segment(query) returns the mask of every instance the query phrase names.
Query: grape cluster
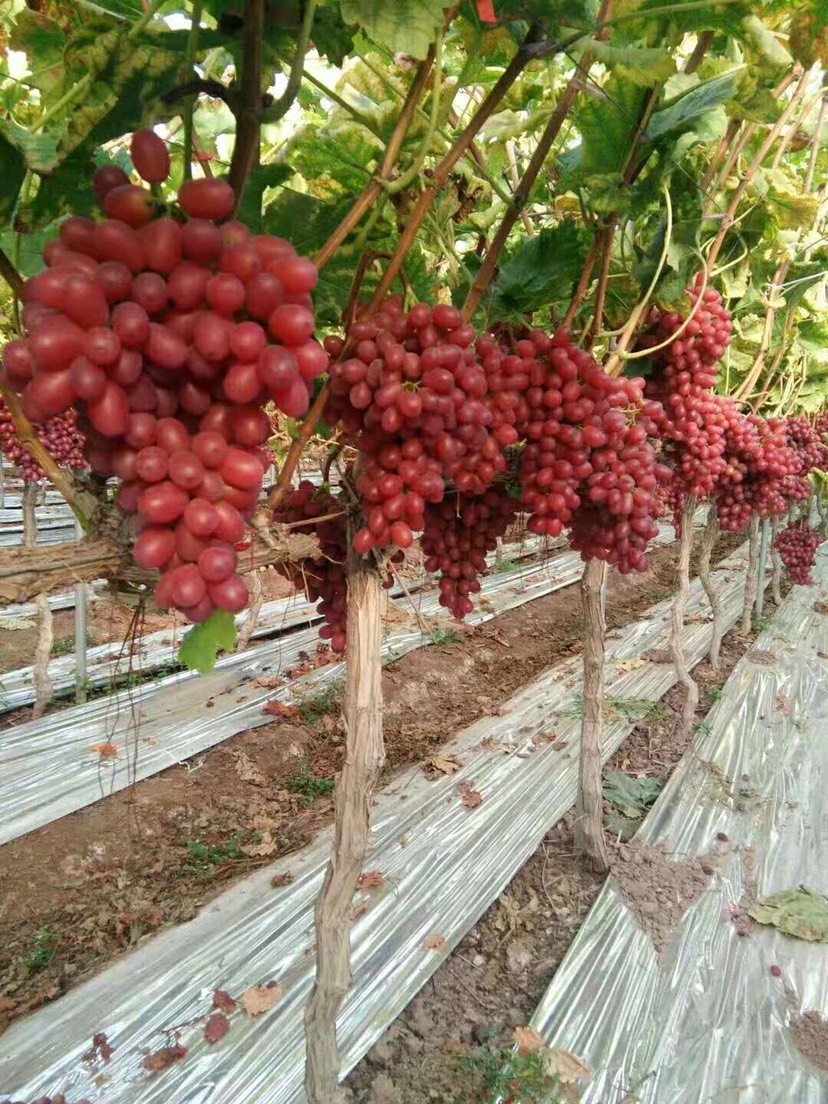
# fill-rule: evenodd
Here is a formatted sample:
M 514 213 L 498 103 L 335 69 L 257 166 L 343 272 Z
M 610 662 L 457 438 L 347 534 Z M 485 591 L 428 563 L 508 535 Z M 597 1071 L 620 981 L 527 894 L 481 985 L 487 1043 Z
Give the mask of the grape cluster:
M 517 403 L 517 433 L 528 440 L 519 460 L 523 505 L 530 514 L 529 529 L 555 537 L 568 526 L 573 547 L 580 550 L 584 559 L 598 558 L 617 565 L 622 572 L 647 570 L 646 546 L 657 531 L 658 484 L 667 474 L 657 461 L 651 442 L 663 417 L 660 403 L 645 399 L 643 379 L 609 376 L 590 355 L 574 345 L 566 331 L 559 331 L 551 337 L 536 329 L 514 346 L 521 370 L 514 374 L 528 381 L 523 404 Z
M 58 465 L 76 471 L 88 467 L 84 455 L 84 438 L 78 429 L 76 412 L 70 409 L 63 415 L 58 415 L 34 426 L 36 434 L 50 455 Z M 36 482 L 45 478 L 45 474 L 22 443 L 17 438 L 11 415 L 4 401 L 0 396 L 0 454 L 6 456 L 10 463 L 16 467 L 22 479 L 27 482 Z
M 777 534 L 774 545 L 779 554 L 792 584 L 811 585 L 813 581 L 811 571 L 814 564 L 816 550 L 820 543 L 819 536 L 811 526 L 804 522 L 792 522 Z
M 803 473 L 803 459 L 789 443 L 784 422 L 779 419 L 764 420 L 757 415 L 740 416 L 728 437 L 726 474 L 720 479 L 716 497 L 716 506 L 721 527 L 733 531 L 742 530 L 753 512 L 765 519 L 782 515 L 791 502 L 808 498 L 810 486 Z
M 178 191 L 178 209 L 166 214 L 146 187 L 130 183 L 121 169 L 109 165 L 96 171 L 92 184 L 105 214 L 102 220 L 73 217 L 61 224 L 59 237 L 44 247 L 45 270 L 26 284 L 23 322 L 29 336 L 5 346 L 4 365 L 10 384 L 22 393 L 24 412 L 38 423 L 75 407 L 87 439 L 86 455 L 94 473 L 122 481 L 115 502 L 137 521 L 133 556 L 142 567 L 163 570 L 155 593 L 157 604 L 182 609 L 191 621 L 205 620 L 215 608 L 238 613 L 247 603 L 247 589 L 237 570 L 236 544 L 243 539 L 271 458 L 266 443 L 272 428 L 262 406 L 269 401 L 290 417 L 305 414 L 315 379 L 327 368 L 328 354 L 313 338 L 314 320 L 310 295 L 317 281 L 316 267 L 280 238 L 252 234 L 242 223 L 230 220 L 236 201 L 230 185 L 219 179 L 187 180 Z M 150 130 L 133 135 L 132 162 L 143 180 L 156 185 L 167 178 L 171 166 L 165 144 Z
M 732 403 L 713 393 L 718 362 L 730 340 L 731 325 L 729 312 L 724 308 L 719 292 L 709 287 L 702 292 L 701 278 L 697 277 L 693 286 L 688 289 L 692 316 L 688 322 L 677 312 L 650 311 L 647 330 L 637 344 L 640 349 L 652 348 L 665 342 L 670 343 L 652 353 L 653 372 L 647 379 L 646 394 L 662 403 L 665 416 L 660 426 L 664 455 L 671 468 L 681 496 L 692 495 L 699 499 L 709 497 L 727 468 L 725 437 L 732 422 L 740 416 Z
M 440 592 L 439 603 L 460 620 L 473 610 L 470 595 L 479 593 L 481 586 L 478 578 L 485 574 L 487 567 L 486 554 L 496 548 L 498 539 L 506 532 L 516 515 L 518 505 L 503 486 L 494 486 L 477 497 L 450 492 L 442 502 L 427 506 L 421 543 L 426 572 L 440 573 L 439 588 Z
M 453 306 L 418 304 L 405 314 L 399 300 L 392 297 L 374 315 L 357 319 L 350 327 L 346 339 L 330 338 L 324 343 L 335 359 L 330 368 L 331 394 L 325 415 L 330 422 L 340 422 L 363 456 L 356 484 L 362 501 L 367 524 L 355 535 L 354 548 L 361 553 L 393 544 L 402 549 L 410 546 L 414 533 L 424 528 L 426 505 L 442 502 L 448 481 L 462 494 L 482 494 L 507 467 L 503 449 L 518 438 L 504 415 L 489 400 L 489 383 L 474 347 L 475 333 Z

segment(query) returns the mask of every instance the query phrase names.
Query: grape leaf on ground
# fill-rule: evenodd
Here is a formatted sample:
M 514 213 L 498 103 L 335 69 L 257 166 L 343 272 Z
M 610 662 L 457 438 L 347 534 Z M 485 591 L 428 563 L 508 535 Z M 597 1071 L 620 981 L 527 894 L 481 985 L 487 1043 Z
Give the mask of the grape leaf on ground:
M 144 1057 L 141 1063 L 143 1068 L 153 1072 L 158 1072 L 167 1068 L 176 1062 L 184 1059 L 187 1055 L 187 1049 L 179 1044 L 162 1048 Z
M 210 1015 L 206 1022 L 203 1035 L 208 1044 L 214 1044 L 218 1042 L 227 1034 L 230 1029 L 230 1021 L 221 1012 L 217 1012 Z
M 603 796 L 627 818 L 640 819 L 654 803 L 661 790 L 661 783 L 656 779 L 647 777 L 632 778 L 622 772 L 606 769 L 604 773 Z
M 813 942 L 828 943 L 828 898 L 805 886 L 782 891 L 760 900 L 748 913 L 759 923 L 774 926 L 786 934 Z
M 213 991 L 213 1006 L 220 1011 L 224 1013 L 229 1013 L 235 1010 L 239 1003 L 227 992 L 223 990 L 217 989 Z
M 178 655 L 179 661 L 189 669 L 198 671 L 202 675 L 209 673 L 214 669 L 219 649 L 229 653 L 236 644 L 236 628 L 233 614 L 220 610 L 215 610 L 207 620 L 192 627 L 182 640 Z
M 246 990 L 242 997 L 242 1004 L 248 1015 L 254 1017 L 262 1014 L 274 1006 L 283 994 L 282 988 L 277 984 L 271 982 L 267 986 L 255 985 Z

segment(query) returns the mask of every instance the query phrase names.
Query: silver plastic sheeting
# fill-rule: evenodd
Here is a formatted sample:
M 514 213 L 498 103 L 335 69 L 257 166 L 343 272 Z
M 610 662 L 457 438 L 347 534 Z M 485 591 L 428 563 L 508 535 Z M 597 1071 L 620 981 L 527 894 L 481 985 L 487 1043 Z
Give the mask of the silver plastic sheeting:
M 67 996 L 9 1029 L 0 1042 L 0 1086 L 16 1098 L 31 1099 L 45 1093 L 116 1104 L 298 1104 L 303 1100 L 304 1043 L 302 1017 L 314 970 L 312 912 L 330 848 L 327 833 L 311 848 L 261 871 L 216 899 L 191 923 L 158 936 Z M 464 729 L 442 750 L 465 761 L 455 776 L 431 783 L 414 768 L 378 795 L 374 808 L 374 847 L 365 866 L 384 875 L 385 886 L 362 896 L 368 909 L 352 926 L 353 982 L 338 1022 L 344 1073 L 352 1068 L 496 897 L 575 799 L 580 721 L 571 715 L 580 687 L 580 662 L 574 659 L 546 671 L 503 706 L 499 712 Z M 669 602 L 608 640 L 608 692 L 618 697 L 657 700 L 676 681 L 672 664 L 623 663 L 663 644 L 669 631 Z M 249 985 L 277 980 L 285 992 L 271 1012 L 254 1020 L 238 1014 L 226 1039 L 211 1049 L 192 1020 L 208 1012 L 214 987 L 240 995 Z M 171 1042 L 178 1026 L 188 1059 L 154 1077 L 141 1069 L 142 1056 Z M 722 589 L 725 622 L 732 626 L 741 610 L 744 575 L 732 566 L 714 573 Z M 687 624 L 683 644 L 694 662 L 710 645 L 710 624 L 700 619 Z M 103 1030 L 116 1051 L 106 1068 L 83 1061 L 92 1034 Z M 627 718 L 606 726 L 603 753 L 608 758 L 636 723 Z M 457 784 L 466 782 L 483 796 L 474 810 L 462 805 Z M 687 613 L 703 614 L 707 607 L 696 582 Z M 294 882 L 275 891 L 270 883 L 275 874 L 293 874 Z M 425 941 L 438 934 L 446 944 L 430 950 Z M 730 558 L 743 568 L 744 556 Z
M 183 622 L 167 629 L 156 631 L 136 639 L 131 648 L 125 644 L 114 642 L 88 648 L 86 654 L 87 667 L 86 684 L 90 688 L 123 682 L 136 673 L 143 677 L 162 667 L 178 666 L 177 654 L 181 640 L 191 626 Z M 320 622 L 315 603 L 311 603 L 302 595 L 293 595 L 263 604 L 251 639 L 259 639 Z M 33 666 L 28 666 L 0 674 L 0 714 L 34 702 Z M 76 661 L 73 653 L 51 659 L 48 670 L 55 696 L 73 692 L 76 684 Z M 521 542 L 506 546 L 503 551 L 503 560 L 517 562 L 541 551 L 550 551 L 556 546 L 545 538 L 531 536 Z M 27 609 L 34 613 L 34 605 L 0 608 L 0 617 L 25 616 Z M 406 584 L 409 590 L 419 589 L 425 576 Z M 54 610 L 74 605 L 74 591 L 70 600 L 61 605 L 49 604 Z M 246 611 L 236 616 L 236 624 L 240 627 L 246 618 Z M 398 585 L 389 592 L 396 597 L 404 593 Z M 488 558 L 494 563 L 494 554 Z
M 272 722 L 263 709 L 269 700 L 293 701 L 343 677 L 343 662 L 333 662 L 293 679 L 283 687 L 272 688 L 273 677 L 282 677 L 319 643 L 315 625 L 219 659 L 214 672 L 204 677 L 184 671 L 91 701 L 0 732 L 0 843 L 13 839 L 191 757 L 247 729 Z M 485 578 L 478 608 L 466 621 L 480 624 L 503 612 L 571 584 L 579 578 L 582 566 L 577 556 L 569 553 L 542 564 L 530 564 Z M 432 618 L 449 619 L 438 603 L 438 591 L 412 595 L 413 612 L 408 597 L 395 602 L 397 619 L 411 623 L 403 627 L 386 626 L 382 655 L 392 660 L 431 642 Z M 103 759 L 92 747 L 109 741 L 118 745 L 119 756 Z M 255 685 L 263 677 L 269 685 Z
M 828 618 L 815 610 L 816 588 L 795 587 L 771 624 L 736 667 L 693 745 L 674 773 L 637 837 L 646 844 L 662 843 L 673 856 L 711 853 L 720 856 L 707 890 L 686 912 L 680 927 L 660 957 L 625 905 L 610 877 L 531 1022 L 553 1046 L 570 1049 L 597 1071 L 581 1099 L 587 1104 L 619 1099 L 627 1092 L 640 1104 L 824 1104 L 828 1099 L 828 1072 L 810 1064 L 793 1043 L 789 1018 L 811 1008 L 828 1018 L 828 946 L 781 934 L 776 928 L 757 925 L 743 938 L 732 921 L 736 904 L 756 892 L 762 897 L 803 884 L 828 895 L 828 664 Z M 823 590 L 828 580 L 828 549 L 822 546 L 815 575 Z M 771 966 L 781 966 L 782 978 L 770 975 Z

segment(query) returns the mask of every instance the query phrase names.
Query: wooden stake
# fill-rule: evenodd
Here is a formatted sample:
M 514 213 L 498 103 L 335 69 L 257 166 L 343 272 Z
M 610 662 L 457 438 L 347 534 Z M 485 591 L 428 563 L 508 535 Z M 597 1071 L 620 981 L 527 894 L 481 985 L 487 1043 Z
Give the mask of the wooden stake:
M 682 647 L 682 637 L 686 604 L 690 591 L 689 565 L 693 542 L 693 519 L 697 500 L 692 496 L 688 496 L 685 501 L 682 517 L 679 553 L 679 588 L 672 604 L 671 630 L 669 644 L 671 655 L 679 681 L 685 688 L 685 700 L 678 723 L 677 732 L 680 739 L 687 737 L 692 729 L 699 696 L 698 686 L 689 671 Z
M 369 560 L 351 553 L 348 563 L 347 680 L 343 714 L 346 730 L 346 755 L 336 792 L 334 843 L 324 883 L 315 907 L 316 943 L 316 978 L 305 1016 L 307 1054 L 305 1088 L 309 1104 L 337 1104 L 341 1099 L 338 1086 L 340 1064 L 336 1036 L 336 1017 L 352 978 L 350 966 L 350 930 L 354 896 L 370 840 L 370 806 L 373 790 L 385 760 L 382 727 L 381 644 L 381 614 L 383 590 L 380 577 Z
M 606 562 L 596 559 L 587 561 L 580 583 L 583 612 L 584 637 L 581 742 L 579 765 L 579 784 L 576 808 L 575 843 L 597 872 L 605 872 L 609 866 L 603 827 L 602 760 L 605 634 L 606 630 L 602 594 L 606 578 Z
M 34 655 L 33 672 L 33 685 L 35 696 L 32 716 L 35 720 L 43 715 L 51 699 L 54 688 L 48 668 L 54 638 L 53 631 L 53 616 L 46 594 L 40 594 L 35 597 L 36 622 L 38 633 Z M 22 504 L 24 535 L 24 547 L 35 548 L 37 531 L 36 514 L 36 504 L 38 493 L 38 485 L 33 482 L 25 482 L 23 491 Z
M 781 521 L 779 517 L 775 517 L 772 522 L 771 547 L 772 568 L 771 589 L 772 600 L 777 607 L 781 606 L 782 602 L 782 597 L 780 588 L 782 567 L 781 558 L 775 544 L 776 537 L 781 528 Z

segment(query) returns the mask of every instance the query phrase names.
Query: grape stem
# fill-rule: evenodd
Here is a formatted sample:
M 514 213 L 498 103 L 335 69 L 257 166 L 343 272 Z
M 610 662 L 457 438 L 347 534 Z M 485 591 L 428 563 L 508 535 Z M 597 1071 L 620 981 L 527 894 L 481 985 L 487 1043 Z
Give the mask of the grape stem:
M 601 233 L 601 265 L 595 292 L 595 301 L 593 317 L 585 335 L 583 343 L 586 350 L 590 350 L 597 332 L 602 327 L 607 285 L 608 284 L 613 240 L 617 223 L 617 216 L 612 216 L 608 224 Z
M 585 297 L 597 257 L 601 239 L 600 234 L 596 232 L 586 256 L 584 262 L 577 286 L 563 319 L 561 325 L 565 329 L 570 327 L 576 313 Z
M 441 101 L 442 81 L 443 34 L 442 29 L 438 32 L 434 47 L 433 77 L 431 110 L 426 130 L 410 165 L 400 176 L 391 181 L 383 182 L 383 186 L 387 193 L 391 195 L 401 192 L 415 180 L 427 156 L 438 127 Z
M 6 253 L 0 248 L 0 275 L 9 286 L 15 298 L 20 299 L 22 296 L 24 288 L 24 280 Z
M 283 118 L 294 102 L 298 94 L 303 76 L 305 60 L 313 24 L 317 0 L 306 0 L 302 22 L 297 40 L 293 61 L 289 72 L 288 81 L 284 91 L 277 102 L 262 115 L 262 121 L 270 123 L 276 122 Z
M 236 120 L 236 134 L 228 180 L 235 193 L 237 211 L 245 184 L 258 155 L 260 130 L 261 94 L 261 50 L 264 33 L 265 17 L 265 0 L 247 0 L 245 10 L 238 98 L 234 112 Z

